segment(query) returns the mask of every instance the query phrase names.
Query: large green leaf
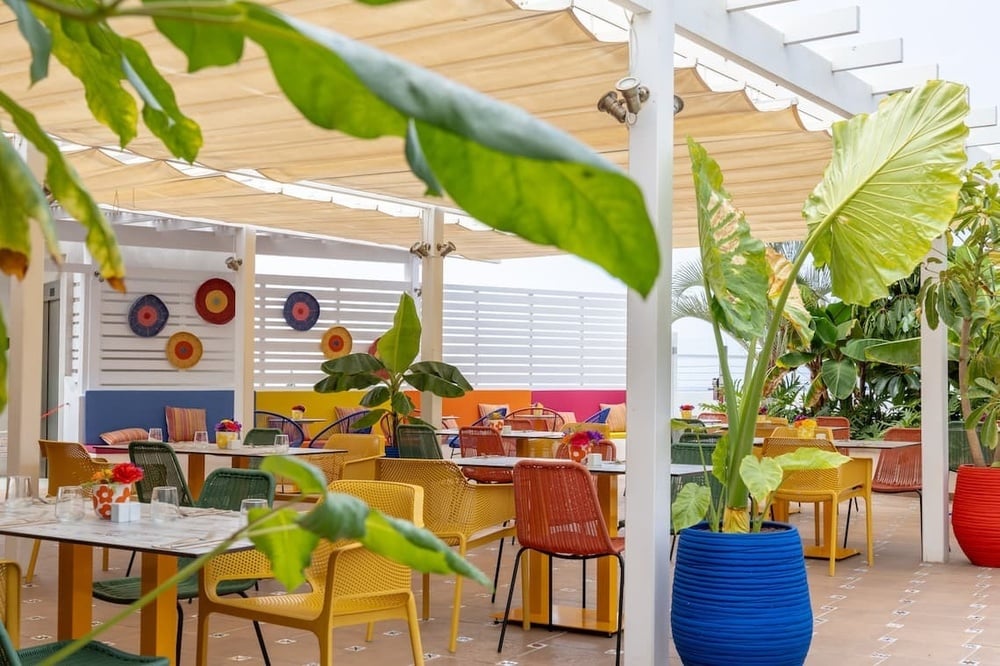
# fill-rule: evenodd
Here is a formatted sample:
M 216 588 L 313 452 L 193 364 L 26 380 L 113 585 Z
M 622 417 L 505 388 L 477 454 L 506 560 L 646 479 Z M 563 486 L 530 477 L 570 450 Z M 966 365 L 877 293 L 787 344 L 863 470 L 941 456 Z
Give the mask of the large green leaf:
M 51 215 L 45 195 L 18 152 L 4 134 L 0 132 L 0 213 L 0 269 L 21 279 L 26 274 L 30 253 L 29 222 L 33 220 L 51 225 Z
M 782 254 L 768 245 L 765 250 L 765 256 L 770 269 L 768 299 L 774 307 L 787 281 L 792 281 L 790 291 L 783 308 L 782 314 L 796 332 L 803 345 L 809 346 L 813 338 L 812 317 L 803 302 L 798 286 L 794 283 L 795 277 L 792 273 L 794 265 Z
M 874 115 L 862 114 L 833 125 L 834 157 L 823 178 L 802 209 L 815 242 L 811 249 L 817 266 L 830 265 L 833 293 L 847 303 L 866 304 L 887 294 L 887 285 L 908 276 L 929 250 L 932 240 L 943 233 L 956 210 L 961 183 L 960 172 L 966 161 L 964 142 L 968 130 L 963 121 L 968 111 L 966 87 L 945 81 L 931 81 L 904 94 L 895 94 L 883 101 Z
M 429 391 L 436 395 L 443 397 L 459 397 L 473 389 L 458 368 L 442 362 L 427 361 L 413 364 L 404 375 L 404 380 L 414 388 L 420 391 Z
M 399 303 L 395 313 L 392 328 L 379 338 L 377 345 L 379 357 L 388 369 L 394 373 L 401 373 L 408 369 L 415 359 L 420 350 L 421 334 L 421 326 L 414 301 L 410 295 L 404 292 L 400 297 Z
M 179 6 L 171 0 L 143 0 L 143 4 L 153 8 L 160 2 L 170 2 L 169 17 L 159 16 L 154 18 L 155 27 L 188 57 L 188 72 L 194 72 L 208 66 L 225 66 L 237 63 L 242 57 L 245 38 L 242 33 L 229 24 L 245 16 L 244 8 L 236 4 L 227 2 L 211 3 L 201 2 L 188 7 Z
M 51 36 L 47 30 L 30 10 L 27 3 L 23 0 L 4 0 L 5 4 L 12 10 L 16 18 L 19 30 L 29 45 L 32 59 L 29 71 L 31 83 L 36 83 L 47 76 L 49 59 L 51 51 Z
M 702 266 L 712 314 L 723 329 L 744 340 L 751 340 L 763 336 L 769 313 L 768 295 L 769 281 L 769 269 L 765 257 L 765 245 L 750 235 L 750 229 L 743 213 L 735 208 L 722 185 L 722 173 L 716 161 L 710 157 L 702 146 L 689 137 L 688 142 L 697 201 L 699 238 Z
M 768 457 L 758 458 L 750 454 L 742 460 L 740 466 L 740 474 L 754 500 L 761 509 L 766 506 L 771 494 L 779 487 L 783 479 L 783 472 L 781 467 L 774 458 Z
M 671 505 L 671 515 L 673 530 L 677 532 L 684 528 L 689 527 L 703 520 L 709 509 L 711 502 L 711 489 L 707 486 L 695 483 L 688 483 L 683 485 Z
M 313 551 L 320 538 L 313 532 L 297 528 L 300 515 L 295 509 L 287 508 L 276 509 L 272 512 L 265 508 L 253 509 L 248 513 L 248 518 L 251 522 L 261 520 L 251 531 L 250 538 L 254 545 L 268 557 L 274 577 L 288 589 L 294 589 L 305 581 L 304 570 L 310 563 Z
M 881 343 L 868 346 L 864 348 L 864 356 L 866 360 L 875 361 L 892 365 L 905 366 L 916 366 L 921 364 L 921 346 L 920 337 Z
M 838 399 L 845 399 L 852 394 L 857 384 L 857 368 L 853 361 L 845 359 L 825 359 L 821 367 L 821 376 L 832 396 Z
M 773 457 L 784 471 L 812 470 L 834 468 L 848 462 L 850 458 L 834 451 L 823 450 L 817 447 L 802 447 L 792 452 Z

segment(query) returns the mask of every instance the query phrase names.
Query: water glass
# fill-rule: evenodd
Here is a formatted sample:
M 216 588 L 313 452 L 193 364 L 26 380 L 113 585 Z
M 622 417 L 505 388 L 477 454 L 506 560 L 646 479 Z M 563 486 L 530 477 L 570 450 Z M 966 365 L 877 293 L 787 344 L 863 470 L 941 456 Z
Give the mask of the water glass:
M 7 479 L 5 510 L 13 510 L 23 508 L 30 506 L 32 497 L 31 484 L 31 477 L 24 475 L 9 475 Z
M 85 512 L 84 494 L 82 486 L 61 486 L 58 490 L 55 506 L 55 513 L 56 519 L 60 522 L 74 522 L 83 519 Z
M 151 496 L 151 516 L 154 522 L 161 523 L 172 521 L 179 517 L 179 506 L 178 491 L 176 487 L 170 486 L 160 486 L 153 488 Z
M 276 453 L 287 453 L 289 448 L 289 436 L 286 434 L 277 434 L 274 438 L 274 446 Z
M 194 433 L 194 437 L 193 439 L 194 443 L 197 448 L 207 448 L 209 444 L 208 431 L 198 431 Z
M 246 526 L 249 522 L 249 513 L 251 509 L 263 508 L 266 509 L 269 505 L 267 500 L 263 498 L 246 498 L 241 501 L 240 511 L 241 515 L 241 525 Z
M 154 441 L 163 442 L 163 434 L 161 428 L 150 428 L 148 431 L 148 441 Z

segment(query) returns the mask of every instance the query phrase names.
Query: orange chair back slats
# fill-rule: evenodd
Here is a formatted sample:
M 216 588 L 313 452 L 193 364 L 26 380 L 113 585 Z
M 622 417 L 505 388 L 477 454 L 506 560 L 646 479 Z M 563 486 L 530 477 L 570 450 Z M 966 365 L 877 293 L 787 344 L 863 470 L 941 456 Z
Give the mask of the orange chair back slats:
M 459 440 L 462 457 L 487 456 L 501 456 L 514 455 L 506 450 L 500 433 L 491 427 L 464 427 L 459 430 Z M 507 469 L 497 469 L 466 467 L 461 472 L 468 478 L 483 483 L 512 483 L 512 471 Z
M 848 418 L 841 416 L 817 416 L 815 418 L 817 425 L 831 428 L 833 430 L 834 438 L 839 440 L 850 439 L 850 430 L 851 424 Z
M 755 437 L 770 437 L 778 426 L 777 424 L 769 423 L 764 423 L 758 422 L 755 426 Z
M 504 420 L 505 426 L 510 426 L 513 430 L 530 431 L 539 429 L 535 427 L 535 423 L 531 419 L 525 418 L 508 418 Z
M 609 440 L 600 440 L 590 445 L 590 453 L 600 453 L 604 461 L 617 460 L 616 444 Z M 554 457 L 558 459 L 570 459 L 570 445 L 566 443 L 561 443 L 557 448 Z
M 702 412 L 697 415 L 698 419 L 704 422 L 711 422 L 711 421 L 724 423 L 728 423 L 728 415 L 721 412 Z
M 591 475 L 584 466 L 574 462 L 558 460 L 549 461 L 521 460 L 514 467 L 514 495 L 518 543 L 523 547 L 572 556 L 593 556 L 618 552 L 608 532 Z
M 515 419 L 526 420 L 530 423 L 530 427 L 524 429 L 540 431 L 557 431 L 562 429 L 565 423 L 563 416 L 556 411 L 551 409 L 543 407 L 539 408 L 530 407 L 514 410 L 508 413 L 505 418 L 505 422 L 509 422 L 510 419 Z
M 610 433 L 610 429 L 607 423 L 598 423 L 580 422 L 574 423 L 565 423 L 561 430 L 562 432 L 567 434 L 582 431 L 592 431 L 600 433 L 602 437 L 607 438 Z
M 922 438 L 922 432 L 920 428 L 891 427 L 884 432 L 882 438 L 888 441 L 905 441 L 917 443 L 921 442 Z
M 922 457 L 920 444 L 893 449 L 886 449 L 880 452 L 872 482 L 872 490 L 876 492 L 917 492 L 922 490 Z

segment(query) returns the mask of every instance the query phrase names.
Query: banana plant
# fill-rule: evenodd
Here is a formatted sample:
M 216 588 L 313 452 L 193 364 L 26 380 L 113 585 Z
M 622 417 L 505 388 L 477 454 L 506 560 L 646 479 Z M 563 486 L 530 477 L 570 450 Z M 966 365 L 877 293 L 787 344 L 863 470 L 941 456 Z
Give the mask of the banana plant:
M 457 368 L 446 363 L 430 361 L 414 362 L 420 350 L 421 326 L 414 301 L 409 294 L 403 293 L 400 298 L 392 327 L 377 340 L 375 353 L 355 353 L 324 362 L 320 368 L 327 376 L 315 385 L 314 390 L 320 393 L 332 393 L 358 389 L 369 389 L 359 403 L 370 411 L 351 426 L 356 430 L 374 425 L 387 415 L 390 420 L 389 432 L 394 436 L 397 426 L 403 421 L 429 425 L 414 415 L 415 406 L 410 398 L 403 390 L 406 385 L 420 391 L 427 391 L 442 397 L 459 397 L 473 388 Z
M 964 121 L 968 111 L 965 86 L 943 81 L 931 81 L 912 90 L 885 98 L 873 115 L 863 114 L 832 125 L 833 159 L 803 207 L 809 230 L 801 253 L 791 262 L 752 237 L 748 221 L 726 192 L 720 167 L 695 140 L 688 138 L 698 211 L 699 243 L 705 278 L 704 290 L 713 316 L 713 330 L 722 369 L 729 429 L 712 454 L 712 474 L 723 484 L 722 515 L 710 517 L 710 528 L 740 533 L 759 528 L 759 521 L 752 525 L 748 499 L 751 485 L 758 491 L 757 466 L 744 462 L 751 455 L 755 424 L 769 365 L 760 352 L 771 348 L 784 317 L 807 346 L 815 333 L 794 282 L 809 253 L 817 266 L 829 266 L 833 296 L 848 304 L 866 304 L 887 294 L 890 284 L 909 275 L 931 248 L 931 241 L 945 231 L 956 210 L 965 160 L 964 141 L 968 131 Z M 750 352 L 740 395 L 725 355 L 722 331 L 746 341 Z M 674 527 L 683 527 L 698 519 L 696 511 L 674 506 L 674 513 L 683 519 Z M 762 469 L 773 483 L 776 473 L 769 463 Z M 709 488 L 686 491 L 706 497 Z M 698 503 L 710 510 L 711 501 Z

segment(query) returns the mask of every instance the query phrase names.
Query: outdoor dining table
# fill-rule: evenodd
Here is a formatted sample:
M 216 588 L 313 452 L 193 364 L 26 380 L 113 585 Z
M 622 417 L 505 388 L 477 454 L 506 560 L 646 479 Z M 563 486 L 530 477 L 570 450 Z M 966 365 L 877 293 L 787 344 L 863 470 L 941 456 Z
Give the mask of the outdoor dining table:
M 531 440 L 550 440 L 557 443 L 566 435 L 560 431 L 520 430 L 503 430 L 501 434 L 502 439 L 515 439 L 515 449 L 517 457 L 529 457 L 533 453 L 537 453 L 530 444 Z M 459 428 L 435 429 L 435 434 L 441 436 L 459 436 Z M 552 446 L 546 449 L 548 455 L 539 457 L 555 458 L 555 450 Z
M 177 454 L 186 454 L 188 458 L 187 483 L 193 499 L 197 499 L 204 484 L 206 463 L 205 456 L 227 457 L 232 460 L 231 467 L 249 468 L 251 459 L 265 457 L 278 454 L 274 446 L 246 446 L 222 449 L 215 444 L 199 445 L 192 442 L 171 442 L 170 445 Z M 343 453 L 347 453 L 347 449 L 335 449 L 300 447 L 289 447 L 282 455 L 304 456 Z M 127 452 L 128 444 L 110 446 L 106 448 L 122 449 Z
M 139 521 L 120 523 L 99 519 L 89 510 L 83 519 L 65 523 L 56 521 L 53 505 L 36 500 L 31 506 L 21 509 L 0 511 L 0 535 L 55 541 L 58 545 L 58 600 L 56 633 L 59 640 L 81 637 L 92 629 L 93 603 L 91 596 L 94 547 L 109 547 L 133 550 L 141 552 L 141 590 L 145 594 L 177 572 L 177 556 L 197 556 L 209 552 L 240 527 L 241 518 L 238 512 L 198 508 L 181 508 L 181 516 L 173 521 L 160 523 L 151 521 L 148 505 L 141 505 L 142 517 Z M 141 610 L 139 644 L 140 654 L 164 656 L 174 663 L 177 623 L 176 586 L 157 596 L 155 600 Z M 227 548 L 227 552 L 250 549 L 253 545 L 247 540 L 240 540 Z
M 593 609 L 585 609 L 574 606 L 552 605 L 552 623 L 558 626 L 602 633 L 617 632 L 618 601 L 618 568 L 611 558 L 599 558 L 597 564 L 596 603 Z M 626 470 L 625 461 L 604 461 L 588 468 L 595 477 L 599 502 L 610 536 L 618 535 L 618 479 Z M 530 585 L 526 593 L 531 613 L 530 622 L 548 623 L 549 589 L 549 574 L 548 557 L 530 550 L 525 568 Z M 473 466 L 512 469 L 518 461 L 532 458 L 499 456 L 462 457 L 450 459 L 460 466 Z M 683 464 L 671 464 L 671 476 L 684 476 L 704 473 L 702 465 Z M 522 608 L 511 609 L 511 621 L 523 621 Z M 497 617 L 502 618 L 503 614 L 498 612 Z

